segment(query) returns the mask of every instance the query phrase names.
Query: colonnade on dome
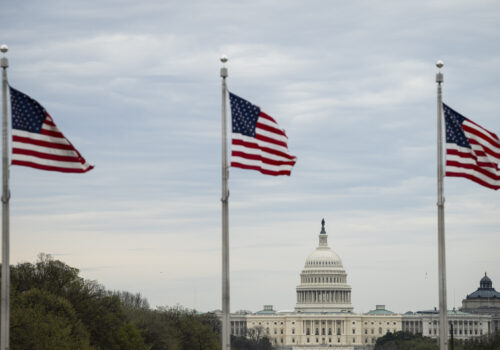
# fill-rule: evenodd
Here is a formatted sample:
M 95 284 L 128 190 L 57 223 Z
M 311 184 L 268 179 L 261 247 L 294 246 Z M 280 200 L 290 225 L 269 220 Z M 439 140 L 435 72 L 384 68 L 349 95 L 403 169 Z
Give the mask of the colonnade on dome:
M 337 291 L 333 290 L 321 291 L 316 290 L 310 291 L 305 291 L 301 290 L 297 292 L 297 303 L 303 304 L 304 303 L 324 303 L 345 304 L 351 304 L 351 298 L 350 291 Z

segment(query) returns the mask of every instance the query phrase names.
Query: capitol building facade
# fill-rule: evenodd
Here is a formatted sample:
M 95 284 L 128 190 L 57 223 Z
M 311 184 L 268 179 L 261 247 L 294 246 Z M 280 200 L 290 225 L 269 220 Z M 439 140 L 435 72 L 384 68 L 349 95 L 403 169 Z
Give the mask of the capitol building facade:
M 263 310 L 254 313 L 242 312 L 231 314 L 231 334 L 235 336 L 244 336 L 256 338 L 265 336 L 269 338 L 274 345 L 286 349 L 307 349 L 312 350 L 330 348 L 349 350 L 372 349 L 378 338 L 389 332 L 406 331 L 435 338 L 439 337 L 439 313 L 435 310 L 401 314 L 397 314 L 387 310 L 384 305 L 376 305 L 375 309 L 367 313 L 355 314 L 351 301 L 351 287 L 348 283 L 347 274 L 343 266 L 341 258 L 328 246 L 328 236 L 325 229 L 325 221 L 322 219 L 322 227 L 318 237 L 319 241 L 318 247 L 307 257 L 304 267 L 300 274 L 300 283 L 296 288 L 296 303 L 294 311 L 276 312 L 271 305 L 264 305 Z M 453 310 L 449 312 L 449 320 L 457 325 L 454 329 L 455 338 L 462 339 L 489 334 L 491 326 L 491 315 L 475 314 Z

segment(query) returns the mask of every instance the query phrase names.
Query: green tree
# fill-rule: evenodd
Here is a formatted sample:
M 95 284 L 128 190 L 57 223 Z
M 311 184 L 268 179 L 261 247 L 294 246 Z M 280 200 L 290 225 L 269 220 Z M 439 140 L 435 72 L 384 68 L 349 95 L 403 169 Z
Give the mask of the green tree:
M 12 294 L 13 306 L 11 320 L 11 342 L 13 350 L 35 349 L 68 350 L 197 350 L 219 350 L 221 327 L 219 319 L 212 313 L 201 313 L 178 306 L 172 307 L 160 307 L 152 311 L 146 299 L 140 295 L 127 292 L 111 292 L 95 281 L 84 280 L 79 274 L 79 270 L 68 265 L 45 254 L 41 254 L 35 263 L 24 263 L 11 267 Z M 249 342 L 254 350 L 266 350 L 273 349 L 268 339 L 260 337 Z
M 13 350 L 20 349 L 43 350 L 47 349 L 56 350 L 91 350 L 89 334 L 82 323 L 78 318 L 72 305 L 65 299 L 52 294 L 50 292 L 34 288 L 22 294 L 15 293 L 12 298 L 11 323 L 11 347 Z
M 79 276 L 79 270 L 68 265 L 45 254 L 40 254 L 36 264 L 24 263 L 11 268 L 11 277 L 13 293 L 20 297 L 34 289 L 40 290 L 49 293 L 67 301 L 73 308 L 77 318 L 89 334 L 91 346 L 96 350 L 120 350 L 132 346 L 125 342 L 129 341 L 137 346 L 141 334 L 132 329 L 133 325 L 127 325 L 127 318 L 120 298 L 107 290 L 101 285 L 94 281 L 85 280 Z M 142 350 L 145 346 L 134 349 Z
M 170 325 L 177 329 L 177 333 L 179 336 L 179 342 L 181 346 L 181 349 L 190 350 L 204 349 L 209 350 L 213 349 L 215 350 L 220 348 L 219 336 L 217 335 L 209 325 L 202 323 L 207 320 L 193 310 L 189 310 L 178 306 L 171 308 L 160 308 L 156 311 L 164 314 L 170 322 Z
M 118 332 L 116 337 L 118 345 L 120 350 L 147 350 L 151 348 L 145 344 L 140 331 L 136 328 L 134 324 L 130 323 L 127 323 L 122 326 Z
M 411 333 L 407 332 L 397 332 L 393 333 L 389 332 L 382 337 L 378 338 L 374 349 L 377 350 L 439 350 L 436 340 L 423 336 L 419 334 L 415 335 Z
M 240 336 L 241 337 L 237 337 L 231 336 L 231 349 L 234 350 L 270 350 L 274 349 L 271 343 L 267 337 L 259 337 L 258 339 L 252 338 L 248 338 Z
M 500 349 L 500 331 L 493 334 L 466 340 L 454 340 L 454 350 L 496 350 Z

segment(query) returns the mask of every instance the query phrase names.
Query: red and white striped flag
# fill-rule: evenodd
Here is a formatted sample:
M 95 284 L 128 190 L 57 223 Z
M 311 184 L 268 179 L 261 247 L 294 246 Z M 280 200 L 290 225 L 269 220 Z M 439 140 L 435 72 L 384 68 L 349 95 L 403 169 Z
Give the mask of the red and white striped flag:
M 229 92 L 232 118 L 232 133 L 231 166 L 246 169 L 256 170 L 267 175 L 290 175 L 293 167 L 297 158 L 289 153 L 287 144 L 288 140 L 286 133 L 277 123 L 274 119 L 261 111 L 259 107 Z
M 500 188 L 500 173 L 499 169 L 500 157 L 500 140 L 496 135 L 455 111 L 443 103 L 446 131 L 446 176 L 453 177 L 462 177 L 467 178 L 483 186 L 497 190 Z
M 12 112 L 12 165 L 26 166 L 43 170 L 64 172 L 71 173 L 83 173 L 93 169 L 73 146 L 70 142 L 59 130 L 51 117 L 47 112 L 37 101 L 15 89 L 10 87 L 11 104 Z

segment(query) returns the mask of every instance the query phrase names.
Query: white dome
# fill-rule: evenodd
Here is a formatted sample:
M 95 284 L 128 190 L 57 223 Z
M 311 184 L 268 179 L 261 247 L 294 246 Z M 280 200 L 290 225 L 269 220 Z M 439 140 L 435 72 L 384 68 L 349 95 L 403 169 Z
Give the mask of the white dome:
M 305 263 L 305 267 L 339 267 L 343 267 L 342 262 L 338 254 L 333 251 L 328 247 L 319 247 L 308 256 Z

